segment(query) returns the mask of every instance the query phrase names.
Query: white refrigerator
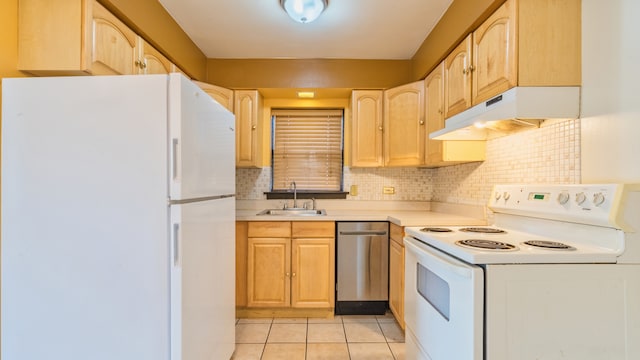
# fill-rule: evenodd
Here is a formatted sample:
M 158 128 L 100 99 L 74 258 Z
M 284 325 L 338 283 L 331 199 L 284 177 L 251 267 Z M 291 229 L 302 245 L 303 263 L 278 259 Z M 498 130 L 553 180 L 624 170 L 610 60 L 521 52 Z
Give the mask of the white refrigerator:
M 235 344 L 235 194 L 234 116 L 181 74 L 157 75 L 2 79 L 1 306 L 1 359 L 14 360 L 79 360 L 96 359 L 121 360 L 207 360 L 230 359 Z

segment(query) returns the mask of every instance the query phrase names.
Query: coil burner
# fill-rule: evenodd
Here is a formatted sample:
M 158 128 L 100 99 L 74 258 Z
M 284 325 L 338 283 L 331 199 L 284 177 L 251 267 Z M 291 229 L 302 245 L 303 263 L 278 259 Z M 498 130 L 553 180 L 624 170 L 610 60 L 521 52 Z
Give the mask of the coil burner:
M 462 228 L 458 231 L 475 233 L 494 234 L 506 234 L 507 232 L 503 230 L 494 228 L 482 227 L 465 227 L 467 228 Z
M 487 250 L 510 251 L 519 249 L 514 245 L 502 242 L 490 240 L 482 239 L 467 239 L 465 240 L 456 241 L 456 244 L 460 246 L 479 249 Z
M 427 232 L 442 233 L 453 232 L 453 230 L 447 228 L 437 227 L 426 227 L 419 230 L 423 232 Z
M 524 244 L 535 247 L 548 249 L 555 250 L 576 250 L 576 248 L 572 246 L 563 243 L 551 241 L 541 240 L 529 240 L 531 241 L 526 241 L 522 243 Z

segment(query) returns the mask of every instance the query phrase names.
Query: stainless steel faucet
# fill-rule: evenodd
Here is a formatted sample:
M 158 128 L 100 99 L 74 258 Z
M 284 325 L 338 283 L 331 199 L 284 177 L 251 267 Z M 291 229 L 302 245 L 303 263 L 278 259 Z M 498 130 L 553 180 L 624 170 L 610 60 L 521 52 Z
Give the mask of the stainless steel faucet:
M 293 187 L 293 208 L 297 208 L 297 189 L 295 181 L 292 181 L 290 187 Z

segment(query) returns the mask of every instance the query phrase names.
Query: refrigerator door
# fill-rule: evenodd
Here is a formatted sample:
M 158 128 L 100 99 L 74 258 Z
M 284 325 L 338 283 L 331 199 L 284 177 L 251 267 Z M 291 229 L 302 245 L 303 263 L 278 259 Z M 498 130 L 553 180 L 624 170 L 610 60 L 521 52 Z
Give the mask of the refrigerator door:
M 169 360 L 170 262 L 168 228 L 166 137 L 166 78 L 139 76 L 79 77 L 3 79 L 2 136 L 2 292 L 2 359 L 101 360 Z
M 229 359 L 234 351 L 235 341 L 235 249 L 235 198 L 224 198 L 215 200 L 196 202 L 171 206 L 171 229 L 172 237 L 171 263 L 171 344 L 172 360 Z
M 169 135 L 170 159 L 170 200 L 193 199 L 235 194 L 235 116 L 204 92 L 196 85 L 180 74 L 169 74 Z

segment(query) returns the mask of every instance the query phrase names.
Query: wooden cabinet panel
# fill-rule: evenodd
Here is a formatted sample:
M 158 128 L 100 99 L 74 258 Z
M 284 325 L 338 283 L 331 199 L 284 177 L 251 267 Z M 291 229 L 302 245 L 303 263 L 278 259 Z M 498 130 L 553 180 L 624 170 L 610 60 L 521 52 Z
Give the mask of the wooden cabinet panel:
M 473 47 L 472 52 L 473 56 L 472 79 L 472 105 L 478 104 L 517 85 L 517 66 L 516 17 L 515 4 L 511 1 L 507 1 L 482 24 L 476 30 L 473 34 Z
M 419 81 L 389 89 L 384 91 L 384 144 L 385 166 L 418 166 L 423 163 L 424 155 L 424 138 L 425 132 L 424 109 L 424 81 Z
M 467 109 L 471 104 L 471 75 L 468 68 L 471 66 L 472 36 L 468 35 L 445 59 L 444 77 L 445 87 L 444 85 L 445 118 L 450 117 Z
M 84 52 L 91 52 L 91 74 L 96 75 L 118 74 L 122 75 L 137 74 L 139 68 L 135 65 L 138 59 L 137 42 L 138 36 L 115 16 L 95 1 L 93 4 L 92 23 L 93 33 L 93 46 L 84 50 Z
M 390 240 L 389 267 L 389 308 L 394 315 L 400 326 L 404 329 L 404 247 L 394 240 Z
M 291 226 L 292 238 L 313 237 L 335 237 L 335 223 L 332 221 L 324 222 L 326 221 L 293 221 Z
M 236 167 L 255 167 L 259 166 L 260 125 L 262 118 L 262 97 L 257 90 L 239 90 L 234 93 L 235 103 L 234 107 L 236 119 Z
M 429 167 L 452 165 L 465 162 L 482 161 L 486 159 L 486 143 L 483 141 L 445 141 L 429 139 L 429 134 L 445 127 L 444 108 L 444 61 L 425 78 L 425 116 L 427 124 L 426 144 L 425 165 Z
M 291 237 L 291 222 L 273 221 L 265 221 L 263 222 L 253 221 L 248 223 L 248 237 Z
M 404 247 L 403 243 L 404 231 L 404 227 L 390 223 L 390 236 L 389 259 L 389 307 L 400 326 L 404 329 Z
M 202 82 L 194 81 L 199 87 L 219 103 L 227 109 L 232 112 L 234 111 L 234 92 L 233 90 L 210 84 Z
M 291 269 L 292 273 L 291 298 L 291 306 L 299 308 L 303 307 L 318 308 L 330 308 L 334 307 L 335 288 L 335 260 L 334 256 L 335 252 L 334 238 L 301 238 L 292 240 L 292 262 Z
M 247 273 L 248 243 L 248 223 L 243 221 L 238 221 L 236 224 L 236 275 L 236 307 L 245 307 L 247 304 Z
M 138 65 L 140 74 L 168 74 L 172 72 L 172 63 L 161 53 L 148 43 L 141 38 L 139 38 L 139 59 Z
M 256 238 L 248 237 L 248 244 L 247 306 L 252 307 L 283 307 L 290 305 L 290 263 L 291 259 L 290 238 Z
M 384 165 L 383 156 L 383 90 L 353 90 L 351 102 L 352 112 L 351 143 L 351 166 L 356 167 L 379 167 Z

